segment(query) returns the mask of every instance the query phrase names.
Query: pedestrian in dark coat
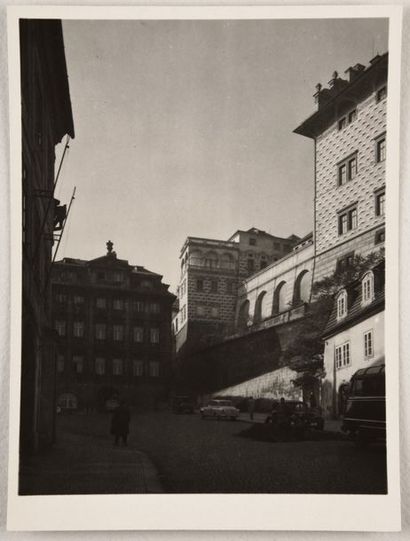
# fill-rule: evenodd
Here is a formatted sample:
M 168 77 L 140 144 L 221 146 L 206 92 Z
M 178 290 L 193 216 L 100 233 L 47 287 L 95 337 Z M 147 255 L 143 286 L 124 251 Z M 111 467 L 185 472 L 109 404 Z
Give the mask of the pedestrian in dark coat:
M 127 440 L 129 432 L 130 414 L 129 410 L 125 402 L 121 402 L 121 404 L 114 410 L 111 423 L 111 434 L 114 435 L 114 445 L 118 446 L 120 439 L 122 440 L 124 446 L 128 445 L 127 444 Z
M 251 396 L 248 401 L 248 410 L 249 412 L 250 420 L 253 420 L 254 416 L 255 404 L 255 402 L 252 396 Z

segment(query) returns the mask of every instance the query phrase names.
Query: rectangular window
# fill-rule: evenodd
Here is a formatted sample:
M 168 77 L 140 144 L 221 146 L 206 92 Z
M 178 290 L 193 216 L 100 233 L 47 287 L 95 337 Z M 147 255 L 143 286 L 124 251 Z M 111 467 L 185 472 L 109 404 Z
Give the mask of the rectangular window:
M 143 301 L 135 300 L 132 303 L 132 307 L 134 312 L 138 312 L 139 313 L 144 312 L 145 307 Z
M 105 309 L 106 307 L 106 299 L 102 297 L 98 297 L 96 300 L 96 308 L 101 309 Z
M 197 305 L 196 310 L 197 317 L 198 316 L 205 316 L 206 314 L 206 310 L 205 306 L 201 305 Z
M 118 376 L 123 374 L 123 360 L 121 359 L 116 358 L 114 359 L 113 360 L 112 368 L 113 372 L 113 376 L 114 375 Z
M 74 321 L 73 326 L 73 336 L 77 338 L 81 338 L 84 337 L 84 322 L 80 321 Z
M 133 376 L 138 377 L 142 377 L 144 374 L 144 365 L 143 361 L 134 359 L 133 362 Z
M 356 175 L 357 171 L 357 162 L 356 158 L 352 158 L 354 159 L 349 160 L 348 164 L 349 166 L 349 180 L 354 179 Z
M 216 280 L 212 280 L 211 283 L 211 292 L 213 293 L 217 293 L 218 291 L 218 282 Z
M 373 331 L 371 330 L 367 331 L 364 335 L 364 354 L 365 358 L 369 358 L 373 356 Z
M 154 302 L 150 302 L 152 303 L 147 304 L 147 311 L 150 313 L 154 314 L 158 314 L 160 311 L 160 307 L 159 303 Z
M 341 292 L 338 297 L 337 300 L 337 319 L 339 319 L 344 318 L 347 314 L 347 296 L 346 292 Z
M 63 304 L 66 304 L 67 302 L 67 295 L 61 293 L 59 293 L 55 295 L 56 302 Z
M 105 359 L 100 357 L 95 359 L 95 372 L 97 375 L 101 375 L 105 374 Z
M 117 271 L 113 273 L 113 276 L 114 282 L 118 282 L 116 283 L 122 282 L 123 278 L 123 274 L 124 273 Z
M 386 157 L 386 139 L 384 135 L 383 137 L 382 137 L 376 141 L 376 160 L 377 162 L 381 162 L 385 161 Z
M 347 124 L 347 120 L 346 117 L 344 117 L 340 119 L 338 123 L 338 129 L 341 130 L 345 128 Z
M 347 210 L 340 213 L 338 217 L 338 225 L 339 235 L 345 234 L 349 231 L 356 229 L 358 225 L 358 215 L 356 206 L 351 208 Z
M 82 305 L 84 302 L 84 297 L 79 295 L 75 295 L 73 298 L 73 301 L 74 305 Z
M 119 299 L 117 298 L 113 300 L 113 309 L 116 310 L 123 310 L 124 306 L 124 302 L 123 299 Z
M 149 375 L 152 377 L 159 377 L 160 375 L 160 366 L 158 361 L 150 361 L 149 364 Z
M 248 271 L 251 272 L 253 272 L 255 268 L 255 263 L 253 258 L 249 258 L 247 262 Z
M 66 336 L 66 321 L 60 320 L 56 320 L 55 323 L 55 329 L 59 336 Z
M 124 327 L 121 325 L 114 325 L 113 328 L 113 337 L 114 341 L 122 341 L 124 338 Z
M 348 157 L 342 162 L 339 163 L 338 168 L 338 185 L 341 186 L 345 184 L 349 181 L 355 178 L 357 174 L 357 155 Z
M 204 280 L 200 279 L 199 278 L 196 282 L 196 287 L 197 291 L 201 291 L 201 293 L 204 289 Z
M 355 121 L 357 117 L 357 110 L 355 109 L 351 111 L 348 116 L 348 120 L 349 124 Z
M 375 235 L 375 245 L 380 244 L 385 242 L 385 231 L 386 230 L 382 229 L 378 231 L 377 231 Z
M 74 369 L 77 374 L 83 373 L 84 364 L 84 360 L 82 356 L 76 356 L 78 355 L 74 356 L 73 355 L 73 359 Z
M 138 326 L 133 328 L 133 341 L 137 343 L 142 343 L 144 340 L 144 332 L 142 327 Z
M 160 335 L 159 330 L 158 328 L 151 328 L 150 331 L 150 342 L 155 344 L 159 343 L 160 339 Z
M 385 214 L 385 193 L 384 191 L 376 194 L 376 215 L 379 216 L 384 216 Z
M 63 354 L 58 354 L 57 357 L 57 372 L 60 373 L 64 372 L 65 363 L 65 359 Z
M 95 327 L 95 338 L 98 340 L 105 340 L 106 338 L 106 325 L 104 324 L 96 324 Z
M 350 210 L 348 214 L 349 220 L 350 229 L 354 230 L 355 229 L 357 228 L 357 209 L 355 208 L 351 210 Z
M 254 246 L 256 246 L 256 238 L 249 238 L 249 245 Z
M 338 259 L 336 267 L 336 271 L 338 272 L 342 272 L 352 267 L 354 262 L 354 252 L 351 252 Z
M 347 181 L 347 166 L 346 164 L 342 164 L 339 168 L 339 186 L 344 185 Z
M 217 307 L 211 307 L 210 311 L 211 317 L 215 317 L 213 318 L 219 317 L 219 308 Z
M 387 86 L 384 86 L 377 91 L 376 96 L 376 101 L 379 102 L 383 100 L 387 97 Z
M 350 344 L 351 343 L 347 342 L 346 343 L 342 345 L 335 348 L 335 365 L 336 369 L 340 369 L 350 365 L 351 364 L 350 353 Z

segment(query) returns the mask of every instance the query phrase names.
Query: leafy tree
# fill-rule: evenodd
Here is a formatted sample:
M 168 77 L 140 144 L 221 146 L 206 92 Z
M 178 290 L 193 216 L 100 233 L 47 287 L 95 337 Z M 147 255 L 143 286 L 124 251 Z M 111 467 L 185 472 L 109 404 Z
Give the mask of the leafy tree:
M 287 362 L 288 366 L 299 373 L 298 378 L 294 381 L 295 385 L 302 386 L 312 382 L 312 378 L 319 378 L 323 376 L 323 346 L 322 335 L 333 308 L 335 294 L 342 288 L 360 278 L 364 272 L 384 260 L 384 249 L 379 251 L 371 253 L 367 256 L 355 255 L 348 266 L 337 268 L 335 272 L 312 285 L 311 301 L 307 308 L 306 316 L 300 322 L 298 331 L 284 353 L 284 358 Z

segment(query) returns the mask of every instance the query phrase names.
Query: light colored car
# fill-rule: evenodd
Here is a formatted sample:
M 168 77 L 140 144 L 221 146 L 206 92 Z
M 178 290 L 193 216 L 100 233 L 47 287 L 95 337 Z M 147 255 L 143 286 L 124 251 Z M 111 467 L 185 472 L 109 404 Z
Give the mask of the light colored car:
M 224 419 L 236 420 L 239 414 L 239 410 L 234 406 L 231 400 L 214 399 L 210 401 L 207 406 L 200 408 L 200 412 L 202 419 L 209 417 L 215 418 L 219 420 Z

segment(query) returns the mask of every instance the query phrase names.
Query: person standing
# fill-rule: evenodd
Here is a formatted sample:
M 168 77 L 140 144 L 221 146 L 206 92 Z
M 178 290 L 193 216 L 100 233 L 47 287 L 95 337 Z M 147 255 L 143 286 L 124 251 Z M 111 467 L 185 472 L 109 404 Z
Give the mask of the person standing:
M 117 447 L 121 439 L 124 446 L 127 446 L 127 441 L 129 432 L 130 414 L 129 408 L 123 400 L 118 407 L 114 410 L 111 422 L 111 434 L 114 435 L 114 445 Z
M 255 402 L 252 396 L 251 396 L 248 401 L 248 408 L 250 419 L 251 420 L 255 419 L 254 418 Z

